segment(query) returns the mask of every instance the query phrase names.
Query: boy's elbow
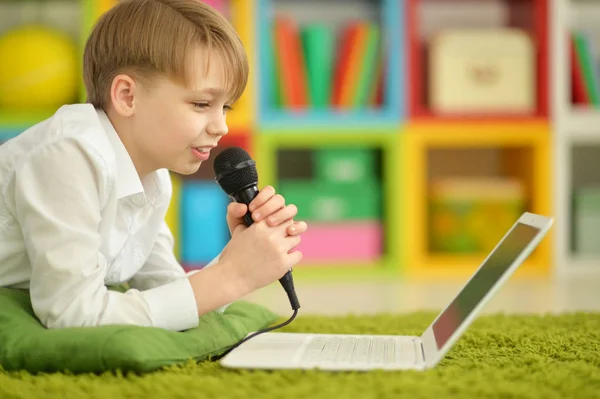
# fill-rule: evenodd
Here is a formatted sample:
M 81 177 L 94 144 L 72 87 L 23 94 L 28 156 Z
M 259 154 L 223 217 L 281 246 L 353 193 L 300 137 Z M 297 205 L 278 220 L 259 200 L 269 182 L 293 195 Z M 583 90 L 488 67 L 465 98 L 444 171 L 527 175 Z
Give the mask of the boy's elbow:
M 46 329 L 57 329 L 79 327 L 88 327 L 97 325 L 97 321 L 83 316 L 85 315 L 80 315 L 80 317 L 73 317 L 67 313 L 59 314 L 49 312 L 37 317 Z
M 35 315 L 43 326 L 48 329 L 55 329 L 79 327 L 86 327 L 97 326 L 100 315 L 90 310 L 82 311 L 76 307 L 74 302 L 65 308 L 60 310 L 55 307 L 40 307 L 33 306 Z

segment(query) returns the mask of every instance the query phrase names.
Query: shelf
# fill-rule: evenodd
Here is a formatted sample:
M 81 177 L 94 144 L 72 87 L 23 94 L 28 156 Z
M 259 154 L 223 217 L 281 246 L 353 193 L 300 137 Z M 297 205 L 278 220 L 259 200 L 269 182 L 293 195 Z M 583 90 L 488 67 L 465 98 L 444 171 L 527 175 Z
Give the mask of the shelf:
M 537 123 L 545 121 L 545 118 L 538 115 L 530 114 L 437 114 L 428 111 L 424 112 L 418 112 L 410 118 L 412 122 L 432 122 L 448 124 L 459 122 L 460 123 L 485 123 L 496 122 L 501 123 L 530 122 Z
M 373 158 L 381 184 L 382 218 L 370 219 L 364 214 L 352 216 L 362 220 L 307 220 L 310 229 L 311 224 L 316 227 L 321 226 L 318 235 L 326 234 L 330 226 L 332 231 L 339 228 L 339 224 L 346 223 L 366 222 L 366 231 L 358 231 L 355 224 L 347 233 L 356 239 L 359 235 L 368 235 L 369 240 L 373 239 L 373 222 L 380 223 L 383 229 L 380 243 L 383 249 L 379 257 L 373 257 L 372 248 L 359 251 L 363 257 L 372 259 L 353 262 L 344 262 L 334 259 L 324 261 L 305 259 L 299 267 L 313 268 L 339 264 L 348 268 L 399 267 L 399 260 L 404 248 L 398 236 L 399 222 L 399 211 L 402 206 L 402 186 L 399 175 L 399 160 L 403 158 L 400 153 L 402 148 L 401 140 L 404 135 L 397 131 L 393 134 L 387 130 L 377 130 L 367 133 L 332 133 L 322 129 L 314 132 L 309 141 L 301 130 L 297 133 L 275 134 L 261 130 L 254 139 L 260 188 L 272 184 L 277 191 L 283 193 L 285 186 L 283 180 L 287 181 L 287 189 L 299 190 L 310 182 L 318 190 L 317 184 L 323 184 L 325 178 L 324 169 L 320 172 L 306 167 L 307 163 L 316 165 L 316 159 L 308 157 L 308 161 L 301 155 L 317 150 L 342 148 L 363 150 L 367 148 L 381 150 L 381 159 Z M 285 168 L 281 163 L 284 159 L 295 164 L 294 168 Z M 278 153 L 285 150 L 291 151 L 283 158 L 278 158 Z M 352 208 L 352 212 L 364 212 L 358 208 Z M 348 188 L 347 183 L 340 183 L 340 187 Z M 311 189 L 304 191 L 297 191 L 302 194 Z
M 403 19 L 403 0 L 381 0 L 374 2 L 363 0 L 344 1 L 332 0 L 321 2 L 307 2 L 315 5 L 308 5 L 303 1 L 257 0 L 258 7 L 257 16 L 259 50 L 258 55 L 259 104 L 260 126 L 269 129 L 281 129 L 278 131 L 285 134 L 290 125 L 309 128 L 316 126 L 333 126 L 345 128 L 356 126 L 387 126 L 400 123 L 404 116 L 403 86 L 404 64 L 401 60 L 404 49 L 402 24 L 397 22 Z M 385 64 L 383 68 L 385 72 L 383 91 L 383 103 L 377 106 L 369 106 L 354 108 L 334 108 L 328 105 L 323 108 L 304 106 L 297 108 L 280 108 L 274 105 L 273 99 L 275 70 L 272 31 L 273 24 L 272 17 L 281 15 L 293 16 L 300 27 L 305 22 L 325 22 L 330 28 L 341 28 L 346 22 L 374 18 L 376 23 L 380 28 L 381 39 L 376 43 L 385 43 Z M 373 15 L 373 7 L 379 10 L 380 15 Z M 329 23 L 328 18 L 334 18 L 337 23 Z M 333 68 L 335 68 L 336 58 L 332 58 Z M 333 43 L 340 43 L 340 37 Z M 330 92 L 327 99 L 332 100 Z
M 443 269 L 450 273 L 466 273 L 481 261 L 481 254 L 429 253 L 429 227 L 430 211 L 428 207 L 430 192 L 430 180 L 442 177 L 458 177 L 462 178 L 479 177 L 491 178 L 495 176 L 515 179 L 523 185 L 526 211 L 547 215 L 551 214 L 552 204 L 550 197 L 550 148 L 551 138 L 548 124 L 541 123 L 465 124 L 414 123 L 407 126 L 406 141 L 406 157 L 402 167 L 408 195 L 405 213 L 402 217 L 404 236 L 411 236 L 411 245 L 407 246 L 407 272 L 412 275 L 443 273 Z M 541 272 L 550 270 L 550 240 L 546 238 L 533 253 L 525 268 Z
M 596 166 L 600 152 L 600 108 L 590 105 L 580 104 L 585 101 L 580 92 L 575 97 L 572 52 L 572 33 L 576 31 L 584 34 L 583 38 L 589 37 L 596 48 L 591 51 L 597 56 L 598 46 L 597 35 L 599 31 L 597 22 L 600 15 L 600 4 L 596 1 L 562 0 L 553 0 L 552 26 L 554 47 L 553 52 L 553 74 L 551 78 L 555 88 L 553 106 L 555 113 L 555 146 L 556 166 L 553 171 L 555 176 L 556 228 L 557 238 L 553 255 L 556 261 L 556 273 L 560 276 L 600 274 L 600 256 L 577 254 L 576 247 L 585 252 L 593 251 L 595 244 L 595 222 L 587 213 L 595 214 L 589 194 L 580 190 L 600 185 L 600 175 Z M 578 209 L 583 209 L 587 212 L 578 216 Z
M 572 255 L 556 262 L 561 264 L 557 269 L 557 274 L 559 277 L 564 276 L 596 276 L 600 275 L 600 255 L 595 257 L 585 257 Z
M 496 1 L 440 0 L 407 0 L 407 18 L 408 52 L 409 112 L 412 120 L 428 120 L 433 119 L 450 120 L 508 120 L 517 121 L 527 119 L 548 118 L 548 72 L 548 17 L 549 13 L 547 0 L 527 0 L 523 1 L 503 0 Z M 433 83 L 429 76 L 432 65 L 429 60 L 433 53 L 430 49 L 430 39 L 436 38 L 438 33 L 457 28 L 489 28 L 506 27 L 523 29 L 533 39 L 534 111 L 512 115 L 501 112 L 484 115 L 468 112 L 463 115 L 451 115 L 434 112 L 431 108 Z M 465 52 L 452 59 L 456 62 L 470 62 L 474 65 L 479 65 L 475 57 L 467 54 L 467 45 L 463 45 Z M 457 80 L 459 67 L 447 64 L 447 68 L 453 68 L 449 75 Z M 451 84 L 449 80 L 439 86 Z
M 565 122 L 564 128 L 566 131 L 566 135 L 571 141 L 580 142 L 600 142 L 600 110 L 586 109 L 575 109 L 568 113 Z
M 290 131 L 290 124 L 296 128 L 301 127 L 306 128 L 328 126 L 333 127 L 332 132 L 348 132 L 348 129 L 393 126 L 399 123 L 397 114 L 393 112 L 388 112 L 384 110 L 365 110 L 352 112 L 342 111 L 320 111 L 316 110 L 298 111 L 283 110 L 279 111 L 271 110 L 266 110 L 261 113 L 261 121 L 260 125 L 267 131 L 273 134 L 279 134 Z

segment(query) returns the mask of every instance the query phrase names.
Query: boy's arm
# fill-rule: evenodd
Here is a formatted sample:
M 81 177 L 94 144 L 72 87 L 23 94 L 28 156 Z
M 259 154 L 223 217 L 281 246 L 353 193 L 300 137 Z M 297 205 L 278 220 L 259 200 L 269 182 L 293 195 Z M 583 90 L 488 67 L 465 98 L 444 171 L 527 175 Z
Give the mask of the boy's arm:
M 75 140 L 63 140 L 44 147 L 29 157 L 17 171 L 14 178 L 15 214 L 21 224 L 25 245 L 32 269 L 30 289 L 33 310 L 42 323 L 49 328 L 114 324 L 129 324 L 160 327 L 171 330 L 183 330 L 196 326 L 198 322 L 198 311 L 189 279 L 184 276 L 165 285 L 142 292 L 132 289 L 124 293 L 108 291 L 104 282 L 108 264 L 100 252 L 101 240 L 99 229 L 101 218 L 102 198 L 106 197 L 108 166 L 99 155 Z

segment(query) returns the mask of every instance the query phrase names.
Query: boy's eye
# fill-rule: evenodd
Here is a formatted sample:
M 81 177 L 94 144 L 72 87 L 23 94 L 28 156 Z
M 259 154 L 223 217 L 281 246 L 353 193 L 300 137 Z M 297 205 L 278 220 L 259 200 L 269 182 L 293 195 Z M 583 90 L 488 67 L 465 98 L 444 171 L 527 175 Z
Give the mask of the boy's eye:
M 201 103 L 193 103 L 195 108 L 205 109 L 209 107 L 209 104 L 207 103 L 203 102 Z
M 204 109 L 206 109 L 210 107 L 210 104 L 205 102 L 201 102 L 203 103 L 193 103 L 195 108 Z M 226 113 L 233 110 L 233 107 L 229 105 L 224 105 L 223 108 L 223 112 Z

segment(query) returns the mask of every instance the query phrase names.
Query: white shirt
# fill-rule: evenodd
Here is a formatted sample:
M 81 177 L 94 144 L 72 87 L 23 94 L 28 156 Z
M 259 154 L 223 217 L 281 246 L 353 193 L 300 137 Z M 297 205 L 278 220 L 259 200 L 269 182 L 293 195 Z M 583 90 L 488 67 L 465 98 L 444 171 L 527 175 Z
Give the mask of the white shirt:
M 34 126 L 0 146 L 0 287 L 30 288 L 33 310 L 42 323 L 49 328 L 127 324 L 158 327 L 178 331 L 198 326 L 198 315 L 194 295 L 187 276 L 173 254 L 173 238 L 164 220 L 171 196 L 171 182 L 168 170 L 159 170 L 140 180 L 132 161 L 105 113 L 88 104 L 64 105 L 50 118 Z M 125 293 L 106 290 L 106 286 L 128 282 L 132 288 Z

